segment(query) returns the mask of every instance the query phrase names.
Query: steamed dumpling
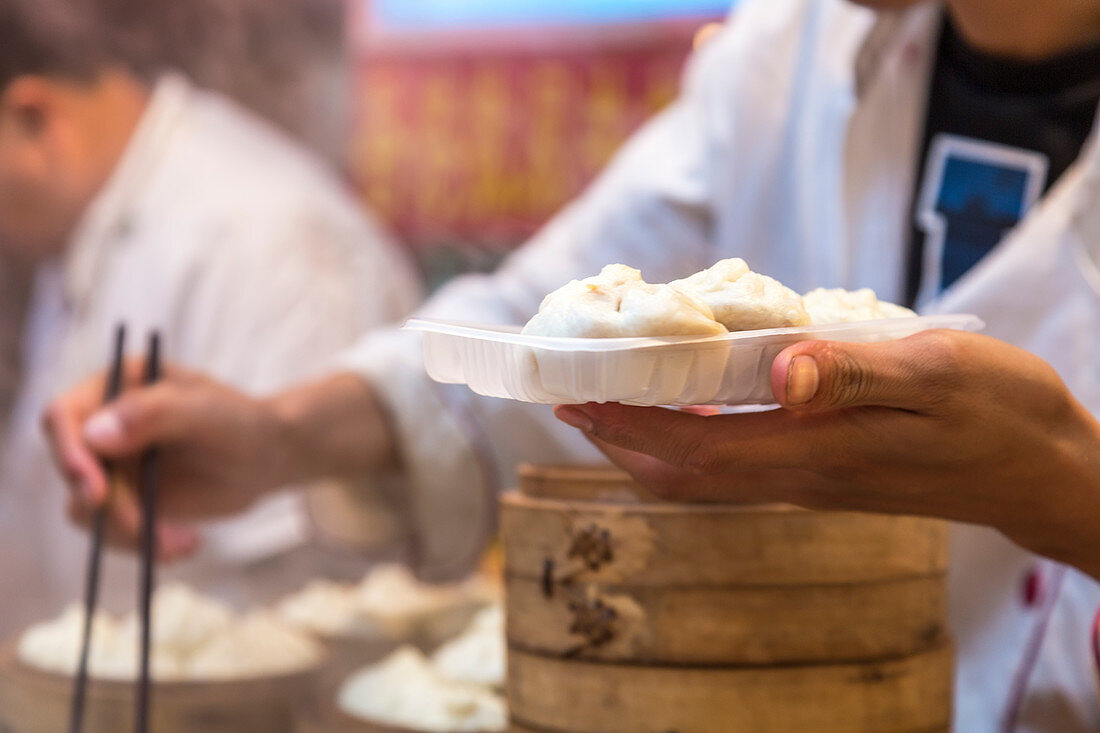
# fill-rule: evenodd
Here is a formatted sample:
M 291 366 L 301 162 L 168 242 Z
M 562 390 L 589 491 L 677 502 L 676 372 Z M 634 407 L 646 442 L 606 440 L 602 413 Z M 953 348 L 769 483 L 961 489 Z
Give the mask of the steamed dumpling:
M 480 685 L 450 681 L 440 676 L 420 651 L 406 646 L 378 664 L 358 672 L 345 683 L 338 695 L 338 705 L 343 712 L 361 719 L 421 731 L 504 731 L 507 727 L 507 709 L 502 697 Z
M 156 589 L 152 601 L 152 623 L 151 636 L 153 647 L 163 649 L 176 656 L 187 656 L 208 640 L 223 631 L 230 625 L 233 614 L 228 607 L 216 600 L 199 594 L 189 586 L 179 583 L 169 583 Z M 139 637 L 140 621 L 136 614 L 130 614 L 121 623 L 120 632 L 135 639 Z
M 276 612 L 284 622 L 294 628 L 327 637 L 333 637 L 358 633 L 366 633 L 372 630 L 363 618 L 356 601 L 353 587 L 323 579 L 312 580 L 300 591 L 282 600 L 276 607 Z
M 498 604 L 485 609 L 478 613 L 469 626 L 461 635 L 447 643 L 434 653 L 432 662 L 440 674 L 450 680 L 476 683 L 498 688 L 504 688 L 506 659 L 505 626 L 503 610 Z
M 268 614 L 256 614 L 243 618 L 236 617 L 227 607 L 182 585 L 168 584 L 155 591 L 152 607 L 153 613 L 151 663 L 153 676 L 157 681 L 230 679 L 267 676 L 307 668 L 319 663 L 321 650 L 309 637 L 293 631 Z M 34 668 L 65 675 L 74 675 L 78 662 L 84 615 L 82 606 L 72 605 L 59 618 L 31 627 L 21 636 L 18 647 L 19 661 Z M 131 681 L 138 675 L 140 624 L 134 614 L 118 622 L 107 614 L 97 613 L 93 621 L 88 673 L 94 678 Z
M 316 643 L 304 636 L 288 629 L 267 613 L 253 613 L 236 622 L 208 640 L 187 661 L 187 676 L 193 679 L 233 679 L 285 674 L 309 668 L 319 661 L 322 652 Z
M 909 317 L 917 315 L 911 310 L 895 304 L 879 300 L 873 290 L 867 288 L 854 291 L 849 291 L 842 289 L 825 289 L 819 288 L 805 295 L 804 302 L 814 325 Z
M 73 604 L 55 619 L 35 625 L 24 632 L 18 642 L 17 655 L 23 663 L 41 670 L 65 674 L 71 674 L 77 667 L 85 614 L 82 606 Z M 118 635 L 117 624 L 104 613 L 97 613 L 93 618 L 90 646 L 89 668 L 95 669 L 100 666 L 112 666 L 113 651 Z
M 811 319 L 800 296 L 774 279 L 751 271 L 745 261 L 739 258 L 721 260 L 710 268 L 684 279 L 673 281 L 670 285 L 703 301 L 710 307 L 715 318 L 730 331 L 738 331 L 810 325 Z
M 699 298 L 670 286 L 646 283 L 638 270 L 622 265 L 608 265 L 598 276 L 573 281 L 546 296 L 537 313 L 525 327 L 522 333 L 543 336 L 597 338 L 694 335 L 718 335 L 726 333 L 726 328 L 716 321 L 710 307 Z

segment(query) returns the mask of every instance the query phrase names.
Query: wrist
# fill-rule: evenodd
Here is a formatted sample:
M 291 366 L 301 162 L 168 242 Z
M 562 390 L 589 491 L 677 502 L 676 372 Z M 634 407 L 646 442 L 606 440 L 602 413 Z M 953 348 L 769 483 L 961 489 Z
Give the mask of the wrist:
M 1037 507 L 1036 517 L 1045 517 L 1032 525 L 1039 535 L 1032 542 L 1022 541 L 1024 545 L 1044 556 L 1072 566 L 1100 580 L 1100 423 L 1082 408 L 1076 439 L 1063 441 L 1061 447 L 1062 471 L 1051 471 L 1060 478 L 1050 484 L 1057 491 L 1042 491 L 1042 508 Z
M 315 468 L 312 464 L 307 431 L 304 426 L 305 419 L 304 406 L 295 391 L 288 391 L 263 399 L 261 405 L 268 438 L 272 449 L 267 452 L 271 457 L 268 470 L 278 475 L 272 485 L 283 485 L 301 483 L 315 478 Z
M 315 383 L 289 390 L 264 400 L 264 408 L 279 455 L 275 461 L 283 477 L 283 483 L 299 483 L 324 478 L 345 478 L 394 467 L 396 452 L 388 419 L 370 385 L 356 375 L 340 374 Z

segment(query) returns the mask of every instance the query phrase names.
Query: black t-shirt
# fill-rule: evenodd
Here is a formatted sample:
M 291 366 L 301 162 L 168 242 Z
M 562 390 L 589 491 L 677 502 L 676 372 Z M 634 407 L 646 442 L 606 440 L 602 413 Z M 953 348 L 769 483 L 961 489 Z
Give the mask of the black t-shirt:
M 931 295 L 944 289 L 987 254 L 1076 159 L 1092 129 L 1100 100 L 1100 43 L 1037 61 L 1025 61 L 988 54 L 968 45 L 945 19 L 937 52 L 913 206 L 912 229 L 906 295 L 911 305 L 923 294 Z

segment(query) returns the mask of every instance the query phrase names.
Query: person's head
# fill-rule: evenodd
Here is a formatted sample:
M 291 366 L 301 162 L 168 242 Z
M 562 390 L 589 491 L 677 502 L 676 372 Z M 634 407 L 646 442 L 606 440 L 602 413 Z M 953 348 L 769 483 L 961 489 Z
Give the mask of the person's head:
M 150 65 L 142 61 L 142 40 L 134 32 L 143 0 L 0 0 L 0 251 L 33 262 L 61 251 L 79 217 L 114 168 L 145 106 Z
M 1100 42 L 1100 0 L 945 0 L 945 5 L 958 32 L 970 44 L 986 52 L 1023 59 L 1041 59 L 1073 48 Z M 850 0 L 856 4 L 879 10 L 900 10 L 927 0 Z

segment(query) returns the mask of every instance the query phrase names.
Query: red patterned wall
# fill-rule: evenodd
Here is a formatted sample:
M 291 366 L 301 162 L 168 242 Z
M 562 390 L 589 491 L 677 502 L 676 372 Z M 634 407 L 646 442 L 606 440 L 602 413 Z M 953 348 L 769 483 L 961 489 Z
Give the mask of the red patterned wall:
M 632 131 L 675 96 L 694 31 L 701 21 L 615 35 L 559 29 L 532 44 L 521 36 L 488 35 L 478 39 L 418 39 L 413 43 L 374 43 L 358 64 L 357 122 L 353 142 L 353 171 L 369 203 L 413 246 L 423 248 L 456 241 L 495 250 L 522 241 L 593 178 Z

